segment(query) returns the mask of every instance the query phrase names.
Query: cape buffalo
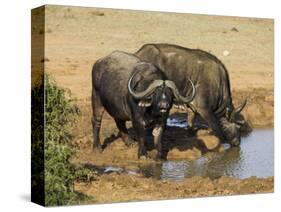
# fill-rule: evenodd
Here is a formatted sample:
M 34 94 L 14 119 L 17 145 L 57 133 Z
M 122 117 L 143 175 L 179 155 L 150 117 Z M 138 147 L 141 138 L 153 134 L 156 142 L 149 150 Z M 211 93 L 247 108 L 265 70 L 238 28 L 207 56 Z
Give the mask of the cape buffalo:
M 102 117 L 105 109 L 114 119 L 123 139 L 125 143 L 129 143 L 128 131 L 126 127 L 126 121 L 132 121 L 132 125 L 137 135 L 139 144 L 138 157 L 146 157 L 147 153 L 144 143 L 147 130 L 153 130 L 154 142 L 157 149 L 157 159 L 164 159 L 162 152 L 161 138 L 165 127 L 167 117 L 174 102 L 185 104 L 189 103 L 193 98 L 195 94 L 195 89 L 193 84 L 189 81 L 192 91 L 190 95 L 186 96 L 180 95 L 178 90 L 173 82 L 166 79 L 165 75 L 157 67 L 152 64 L 140 61 L 140 59 L 131 54 L 119 51 L 114 51 L 113 53 L 97 61 L 94 65 L 92 71 L 92 100 L 93 116 L 92 121 L 94 138 L 93 147 L 101 150 L 101 145 L 99 135 Z
M 168 44 L 145 44 L 135 53 L 142 61 L 149 62 L 155 65 L 165 73 L 168 79 L 173 81 L 181 92 L 182 96 L 189 92 L 189 88 L 185 86 L 189 79 L 193 82 L 196 88 L 196 95 L 193 101 L 186 105 L 192 110 L 195 115 L 194 116 L 199 115 L 207 122 L 209 127 L 211 127 L 216 135 L 224 142 L 228 142 L 233 146 L 237 146 L 240 144 L 241 136 L 241 132 L 245 130 L 249 131 L 251 130 L 248 124 L 240 113 L 246 105 L 246 100 L 242 102 L 242 104 L 235 109 L 233 105 L 230 88 L 229 76 L 226 68 L 222 62 L 215 56 L 202 50 L 185 48 L 180 46 Z M 194 121 L 194 117 L 190 124 L 191 126 Z

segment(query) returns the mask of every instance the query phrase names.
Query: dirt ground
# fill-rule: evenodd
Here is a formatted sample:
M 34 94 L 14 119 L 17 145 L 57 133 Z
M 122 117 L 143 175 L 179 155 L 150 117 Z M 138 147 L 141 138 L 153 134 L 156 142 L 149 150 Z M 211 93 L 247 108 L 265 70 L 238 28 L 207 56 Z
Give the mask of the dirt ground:
M 44 70 L 51 75 L 59 85 L 70 90 L 72 94 L 77 100 L 82 112 L 81 119 L 78 125 L 74 144 L 80 149 L 72 161 L 75 164 L 91 163 L 98 165 L 115 165 L 133 168 L 140 163 L 154 163 L 153 159 L 142 161 L 136 158 L 136 145 L 128 149 L 119 138 L 111 142 L 112 135 L 117 135 L 117 130 L 110 116 L 106 113 L 102 122 L 101 139 L 108 145 L 103 153 L 92 152 L 91 147 L 92 138 L 91 123 L 91 69 L 96 60 L 107 55 L 116 49 L 134 53 L 145 43 L 172 43 L 191 48 L 199 48 L 215 55 L 225 64 L 230 74 L 231 88 L 235 105 L 247 97 L 249 102 L 242 113 L 254 128 L 272 128 L 274 124 L 274 89 L 273 85 L 274 73 L 273 55 L 274 51 L 273 37 L 274 33 L 273 20 L 266 19 L 210 16 L 185 14 L 129 11 L 70 7 L 46 6 L 45 28 L 41 29 L 35 23 L 32 28 L 33 39 L 45 35 L 45 56 L 35 53 L 41 51 L 35 43 L 32 48 L 35 54 L 32 58 L 32 83 L 36 82 L 36 75 L 42 68 L 42 64 L 46 65 Z M 261 179 L 251 178 L 242 180 L 225 177 L 215 180 L 193 177 L 180 182 L 165 182 L 153 179 L 148 179 L 141 176 L 112 174 L 100 176 L 97 180 L 87 184 L 77 182 L 75 186 L 76 190 L 94 197 L 96 202 L 109 202 L 176 198 L 230 194 L 238 194 L 268 192 L 273 192 L 273 178 Z M 213 136 L 210 136 L 203 131 L 196 137 L 184 136 L 176 138 L 177 132 L 170 132 L 167 140 L 172 141 L 169 147 L 168 159 L 183 159 L 190 160 L 199 158 L 206 151 L 224 151 Z M 183 151 L 178 151 L 178 145 L 184 141 L 185 145 L 181 146 Z M 150 153 L 152 158 L 155 153 L 153 149 Z
M 255 176 L 247 179 L 241 180 L 229 177 L 222 177 L 215 180 L 211 180 L 208 178 L 194 177 L 178 182 L 161 181 L 149 178 L 144 178 L 139 176 L 111 173 L 113 174 L 105 175 L 90 183 L 76 183 L 74 189 L 87 195 L 93 197 L 95 202 L 102 203 L 149 200 L 174 199 L 181 198 L 194 197 L 213 196 L 232 195 L 243 194 L 264 193 L 273 192 L 273 187 L 274 179 L 271 177 L 264 179 L 257 179 Z

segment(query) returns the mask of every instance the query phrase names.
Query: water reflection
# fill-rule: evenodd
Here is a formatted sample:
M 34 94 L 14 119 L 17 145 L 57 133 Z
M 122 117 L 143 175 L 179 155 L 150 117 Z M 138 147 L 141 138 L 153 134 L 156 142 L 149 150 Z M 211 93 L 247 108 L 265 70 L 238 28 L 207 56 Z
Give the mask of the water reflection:
M 232 148 L 228 148 L 224 153 L 215 153 L 211 152 L 206 154 L 198 160 L 190 161 L 167 161 L 160 164 L 152 164 L 140 167 L 141 172 L 147 177 L 154 177 L 158 179 L 169 180 L 181 180 L 189 177 L 196 176 L 209 177 L 213 179 L 222 176 L 230 176 L 238 178 L 246 178 L 252 176 L 262 177 L 273 176 L 274 174 L 274 142 L 273 129 L 269 129 L 267 130 L 254 130 L 248 138 L 243 138 L 240 147 Z
M 172 116 L 168 118 L 166 124 L 168 125 L 166 126 L 174 127 L 178 127 L 182 128 L 187 129 L 188 125 L 186 118 L 187 117 L 177 117 L 179 116 L 175 117 Z

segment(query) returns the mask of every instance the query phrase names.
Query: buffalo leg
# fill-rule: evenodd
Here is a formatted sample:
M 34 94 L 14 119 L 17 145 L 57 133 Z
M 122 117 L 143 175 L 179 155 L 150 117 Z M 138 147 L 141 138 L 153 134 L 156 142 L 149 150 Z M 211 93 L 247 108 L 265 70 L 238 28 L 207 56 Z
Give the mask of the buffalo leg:
M 147 157 L 147 151 L 145 145 L 145 139 L 143 135 L 139 140 L 139 145 L 138 154 L 138 158 L 142 158 L 146 159 Z
M 209 127 L 212 129 L 216 136 L 218 136 L 219 139 L 223 142 L 224 142 L 224 137 L 221 129 L 219 125 L 218 121 L 212 112 L 208 110 L 200 109 L 202 110 L 198 110 L 198 112 L 203 119 L 207 122 Z
M 162 139 L 164 128 L 164 126 L 157 126 L 153 129 L 154 143 L 155 144 L 157 151 L 156 160 L 160 160 L 165 159 L 165 158 L 164 154 L 163 156 Z
M 131 146 L 133 143 L 132 139 L 129 137 L 127 128 L 126 127 L 126 121 L 117 119 L 115 119 L 116 124 L 118 129 L 119 129 L 122 139 L 126 145 L 127 146 Z
M 144 129 L 137 129 L 136 132 L 137 133 L 139 146 L 138 151 L 138 158 L 147 158 L 147 151 L 145 145 L 145 134 L 146 134 Z
M 147 157 L 147 151 L 145 145 L 145 130 L 141 129 L 137 129 L 136 131 L 138 138 L 138 145 L 139 143 L 138 152 L 138 158 L 142 158 L 146 159 Z
M 147 158 L 147 153 L 145 145 L 145 137 L 146 133 L 144 127 L 141 123 L 140 119 L 138 120 L 134 120 L 132 121 L 133 127 L 137 135 L 139 147 L 138 148 L 138 158 Z
M 92 94 L 92 103 L 93 115 L 92 119 L 93 137 L 93 149 L 96 149 L 100 151 L 102 150 L 99 134 L 100 133 L 101 123 L 104 111 L 104 107 L 102 106 L 100 98 L 96 91 L 94 90 Z

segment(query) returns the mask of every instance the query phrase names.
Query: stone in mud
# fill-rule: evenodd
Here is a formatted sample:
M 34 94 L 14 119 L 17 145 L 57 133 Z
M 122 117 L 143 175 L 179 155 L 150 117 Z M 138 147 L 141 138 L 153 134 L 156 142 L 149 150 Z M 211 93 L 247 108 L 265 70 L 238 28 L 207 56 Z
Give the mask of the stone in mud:
M 234 27 L 230 30 L 234 32 L 239 32 L 239 30 L 235 27 Z
M 210 134 L 210 131 L 209 130 L 201 129 L 197 131 L 196 134 L 198 136 L 206 136 Z
M 202 152 L 198 149 L 194 147 L 194 148 L 182 151 L 178 150 L 180 149 L 175 148 L 169 151 L 167 157 L 168 161 L 170 159 L 181 159 L 194 160 L 200 158 L 202 156 Z
M 220 141 L 216 136 L 212 135 L 207 135 L 203 136 L 198 136 L 198 138 L 200 141 L 204 146 L 205 147 L 209 150 L 214 150 L 220 146 Z
M 231 53 L 227 50 L 224 50 L 223 52 L 223 56 L 229 56 L 230 54 Z

